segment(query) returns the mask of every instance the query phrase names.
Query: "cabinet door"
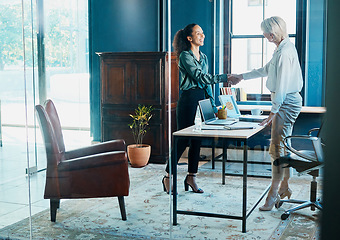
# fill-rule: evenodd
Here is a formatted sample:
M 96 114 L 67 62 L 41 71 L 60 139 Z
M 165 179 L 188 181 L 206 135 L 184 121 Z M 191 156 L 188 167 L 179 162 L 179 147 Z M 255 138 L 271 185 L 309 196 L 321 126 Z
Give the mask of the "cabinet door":
M 132 133 L 128 126 L 127 122 L 119 122 L 117 121 L 113 122 L 107 121 L 103 121 L 103 137 L 104 135 L 103 141 L 107 141 L 115 139 L 124 139 L 127 145 L 135 143 L 133 137 Z M 143 140 L 143 144 L 148 144 L 152 146 L 151 153 L 151 159 L 155 156 L 162 158 L 164 158 L 165 150 L 162 143 L 163 139 L 162 133 L 164 128 L 162 124 L 150 124 L 148 131 Z M 162 160 L 165 162 L 165 159 Z
M 131 101 L 133 103 L 142 103 L 148 105 L 161 105 L 161 82 L 163 78 L 163 71 L 162 62 L 160 58 L 150 59 L 135 60 L 133 63 L 133 68 L 131 79 L 131 92 L 132 90 Z
M 130 61 L 124 60 L 107 59 L 103 59 L 102 62 L 102 104 L 125 104 L 129 102 L 131 93 L 130 85 L 131 77 L 131 65 Z

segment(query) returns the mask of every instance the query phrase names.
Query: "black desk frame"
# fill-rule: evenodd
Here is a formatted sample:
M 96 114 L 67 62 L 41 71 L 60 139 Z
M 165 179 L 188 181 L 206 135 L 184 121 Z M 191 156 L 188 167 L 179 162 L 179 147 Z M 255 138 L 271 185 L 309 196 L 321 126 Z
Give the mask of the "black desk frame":
M 215 161 L 220 161 L 220 157 L 223 157 L 223 153 L 217 156 L 215 156 L 216 143 L 213 139 L 212 144 L 212 160 L 211 158 L 212 164 L 212 169 L 215 169 Z M 271 165 L 271 163 L 270 162 L 260 161 L 247 161 L 248 164 L 256 164 L 267 165 Z M 243 163 L 243 161 L 241 160 L 232 160 L 228 159 L 230 160 L 226 160 L 227 162 L 232 163 Z M 262 178 L 267 176 L 252 175 L 248 175 L 248 177 L 258 177 Z M 225 174 L 227 175 L 231 175 L 232 177 L 232 174 Z M 241 175 L 237 175 L 235 176 L 239 176 Z M 271 176 L 268 177 L 271 178 Z M 223 162 L 223 159 L 222 160 Z
M 242 220 L 242 232 L 245 233 L 246 231 L 246 221 L 247 219 L 260 202 L 268 191 L 269 191 L 270 185 L 267 187 L 260 197 L 247 213 L 247 180 L 248 150 L 248 146 L 247 144 L 249 139 L 256 135 L 256 134 L 248 139 L 244 138 L 238 139 L 232 139 L 223 137 L 223 142 L 222 175 L 222 184 L 225 185 L 225 177 L 227 174 L 225 172 L 225 166 L 227 158 L 227 146 L 228 140 L 234 140 L 243 143 L 243 174 L 228 174 L 228 175 L 239 176 L 243 176 L 243 186 L 242 209 L 242 216 L 232 215 L 228 215 L 213 213 L 202 212 L 186 211 L 177 209 L 177 195 L 178 194 L 173 194 L 173 225 L 177 225 L 177 214 L 192 215 L 208 217 L 212 217 L 229 219 Z M 184 136 L 174 135 L 174 159 L 177 159 L 177 144 L 179 138 L 200 139 L 213 139 L 216 137 L 200 136 Z M 176 167 L 172 167 L 173 175 L 173 192 L 177 193 L 177 165 L 175 164 Z

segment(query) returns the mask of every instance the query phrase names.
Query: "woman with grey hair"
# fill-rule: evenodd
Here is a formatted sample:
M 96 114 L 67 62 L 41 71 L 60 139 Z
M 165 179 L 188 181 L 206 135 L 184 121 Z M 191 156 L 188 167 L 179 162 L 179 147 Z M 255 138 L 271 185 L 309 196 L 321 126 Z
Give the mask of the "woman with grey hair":
M 270 115 L 260 124 L 264 126 L 271 125 L 271 141 L 269 151 L 272 162 L 272 180 L 271 187 L 269 191 L 264 205 L 259 208 L 262 211 L 268 211 L 272 209 L 274 205 L 282 199 L 286 197 L 290 198 L 292 192 L 288 185 L 288 181 L 290 177 L 290 169 L 279 166 L 274 166 L 273 161 L 285 154 L 283 142 L 285 137 L 292 134 L 293 126 L 301 110 L 302 104 L 302 99 L 300 94 L 303 84 L 301 69 L 296 49 L 293 43 L 291 43 L 288 37 L 285 21 L 279 17 L 276 16 L 265 19 L 261 24 L 261 28 L 264 36 L 268 41 L 273 43 L 277 46 L 271 60 L 262 68 L 253 70 L 249 72 L 241 74 L 228 74 L 228 80 L 234 84 L 239 83 L 242 79 L 246 80 L 261 77 L 267 77 L 266 87 L 271 91 L 271 101 L 272 105 Z

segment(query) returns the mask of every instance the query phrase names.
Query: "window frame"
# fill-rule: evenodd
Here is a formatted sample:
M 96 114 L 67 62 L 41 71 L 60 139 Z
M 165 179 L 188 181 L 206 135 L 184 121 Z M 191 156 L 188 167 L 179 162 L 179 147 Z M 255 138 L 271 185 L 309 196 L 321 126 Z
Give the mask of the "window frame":
M 231 73 L 231 57 L 232 39 L 260 39 L 264 40 L 264 35 L 258 35 L 252 34 L 232 35 L 232 18 L 233 12 L 232 14 L 233 4 L 232 6 L 234 0 L 224 0 L 224 10 L 225 14 L 224 19 L 225 24 L 224 27 L 224 53 L 225 59 L 223 63 L 223 68 L 229 73 Z M 296 0 L 296 34 L 289 34 L 289 37 L 295 38 L 295 44 L 297 51 L 302 71 L 303 78 L 305 78 L 306 53 L 306 18 L 307 0 Z M 268 94 L 263 93 L 263 85 L 261 87 L 261 94 L 256 94 L 261 96 L 262 101 L 268 101 Z M 301 91 L 302 98 L 304 99 L 304 91 L 305 87 L 304 85 Z M 262 8 L 265 8 L 266 2 L 265 0 L 262 3 Z M 255 94 L 249 94 L 251 98 L 247 100 L 253 100 L 251 96 Z M 264 84 L 263 80 L 261 80 L 262 85 Z M 266 13 L 263 11 L 263 15 Z M 262 55 L 263 57 L 263 50 Z

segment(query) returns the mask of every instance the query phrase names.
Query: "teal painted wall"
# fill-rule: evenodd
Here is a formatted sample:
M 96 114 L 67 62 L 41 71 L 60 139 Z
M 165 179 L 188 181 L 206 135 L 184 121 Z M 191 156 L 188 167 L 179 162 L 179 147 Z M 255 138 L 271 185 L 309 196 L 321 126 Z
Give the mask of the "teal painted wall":
M 91 122 L 91 131 L 94 141 L 99 141 L 101 137 L 100 112 L 100 69 L 99 58 L 96 52 L 122 52 L 145 51 L 159 51 L 160 40 L 159 35 L 160 26 L 159 17 L 159 1 L 153 0 L 89 0 L 89 36 L 90 42 L 89 46 L 90 70 L 90 100 Z
M 173 40 L 175 33 L 179 30 L 183 28 L 187 25 L 191 23 L 195 23 L 200 25 L 204 32 L 205 36 L 205 41 L 204 46 L 199 49 L 206 54 L 209 60 L 209 68 L 211 73 L 212 68 L 213 44 L 213 2 L 206 0 L 172 0 L 171 11 L 171 29 L 171 39 Z
M 310 0 L 309 9 L 308 8 L 309 22 L 307 27 L 308 33 L 308 46 L 306 56 L 306 60 L 307 64 L 306 69 L 306 78 L 305 97 L 305 106 L 324 106 L 324 90 L 323 79 L 324 63 L 323 59 L 324 53 L 324 35 L 325 27 L 324 23 L 325 13 L 325 2 L 318 0 Z

